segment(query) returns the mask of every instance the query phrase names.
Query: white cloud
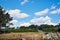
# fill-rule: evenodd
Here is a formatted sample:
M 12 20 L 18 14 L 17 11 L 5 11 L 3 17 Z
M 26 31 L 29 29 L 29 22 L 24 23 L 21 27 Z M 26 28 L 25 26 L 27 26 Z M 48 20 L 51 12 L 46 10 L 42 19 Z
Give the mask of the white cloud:
M 21 5 L 23 5 L 28 2 L 30 1 L 27 0 L 23 0 L 21 3 Z
M 39 25 L 43 24 L 54 25 L 56 24 L 51 22 L 51 18 L 47 16 L 46 17 L 34 18 L 30 21 L 32 22 L 30 23 Z
M 23 22 L 25 23 L 21 23 L 20 26 L 25 26 L 27 27 L 32 24 L 28 22 Z
M 13 20 L 9 22 L 14 24 L 12 25 L 9 26 L 11 27 L 15 27 L 15 28 L 20 25 L 19 24 L 18 20 Z
M 56 14 L 57 12 L 57 10 L 52 11 L 49 13 L 53 14 Z
M 52 21 L 50 20 L 47 21 L 43 24 L 53 25 L 57 25 L 57 23 L 50 22 Z
M 33 23 L 42 23 L 43 22 L 44 23 L 46 21 L 51 20 L 51 17 L 50 19 L 47 15 L 46 17 L 34 18 L 30 21 Z
M 25 18 L 29 16 L 29 15 L 25 13 L 21 13 L 21 10 L 17 9 L 13 10 L 8 10 L 8 12 L 12 17 L 21 18 Z
M 29 16 L 28 14 L 20 12 L 22 11 L 18 9 L 14 9 L 16 10 L 10 10 L 6 11 L 10 14 L 11 17 L 16 18 L 25 18 Z M 11 21 L 9 22 L 14 24 L 9 27 L 16 27 L 22 25 L 26 24 L 24 25 L 26 26 L 31 25 L 28 23 L 24 23 L 21 21 L 16 20 L 18 19 L 14 19 Z M 21 22 L 23 23 L 20 23 Z
M 22 18 L 25 18 L 29 16 L 28 14 L 24 13 L 21 14 L 16 17 Z
M 50 12 L 51 14 L 55 14 L 60 13 L 60 8 L 57 9 Z
M 17 24 L 19 22 L 17 20 L 14 20 L 10 21 L 10 23 Z
M 36 16 L 41 16 L 47 14 L 49 11 L 48 7 L 47 9 L 45 9 L 41 11 L 35 13 Z
M 55 9 L 56 7 L 57 6 L 53 5 L 52 4 L 51 9 Z
M 16 20 L 11 20 L 13 21 L 8 21 L 10 22 L 5 25 L 7 26 L 9 26 L 12 27 L 10 26 L 15 27 L 18 25 L 15 25 L 19 22 Z M 8 24 L 10 23 L 14 24 L 12 25 Z

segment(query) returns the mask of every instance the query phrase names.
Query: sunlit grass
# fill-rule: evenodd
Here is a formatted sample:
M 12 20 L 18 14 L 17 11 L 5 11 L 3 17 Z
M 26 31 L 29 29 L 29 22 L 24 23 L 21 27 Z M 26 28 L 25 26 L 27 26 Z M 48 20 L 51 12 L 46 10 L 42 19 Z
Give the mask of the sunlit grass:
M 13 33 L 1 34 L 0 35 L 0 39 L 4 40 L 2 39 L 11 40 L 9 39 L 14 40 L 15 39 L 16 40 L 16 39 L 20 40 L 20 38 L 23 38 L 27 40 L 28 39 L 33 39 L 31 38 L 36 39 L 40 39 L 41 37 L 41 32 L 23 32 L 15 33 L 11 32 Z

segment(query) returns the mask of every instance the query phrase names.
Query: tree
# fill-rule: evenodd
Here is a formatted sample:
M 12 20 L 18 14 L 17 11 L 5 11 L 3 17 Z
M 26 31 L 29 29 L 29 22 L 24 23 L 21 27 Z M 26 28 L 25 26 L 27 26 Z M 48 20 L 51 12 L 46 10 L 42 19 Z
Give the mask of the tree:
M 60 27 L 60 22 L 59 25 Z
M 60 32 L 60 28 L 59 27 L 57 31 Z
M 39 25 L 35 25 L 33 24 L 28 27 L 30 28 L 37 28 L 38 26 Z
M 2 29 L 2 27 L 5 27 L 5 29 L 11 24 L 13 23 L 8 23 L 12 20 L 12 16 L 11 18 L 10 15 L 7 13 L 5 12 L 7 11 L 3 10 L 3 9 L 0 5 L 0 33 Z M 10 24 L 7 26 L 5 25 Z

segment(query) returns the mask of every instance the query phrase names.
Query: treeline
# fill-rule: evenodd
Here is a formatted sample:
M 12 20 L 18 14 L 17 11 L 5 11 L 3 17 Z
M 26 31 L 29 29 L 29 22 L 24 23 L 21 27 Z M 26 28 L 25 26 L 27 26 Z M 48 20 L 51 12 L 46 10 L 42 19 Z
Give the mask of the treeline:
M 9 32 L 38 32 L 38 28 L 34 26 L 31 25 L 28 27 L 23 26 L 15 28 L 14 27 L 12 28 L 8 28 Z
M 46 32 L 60 32 L 60 22 L 59 24 L 54 26 L 55 25 L 51 25 L 43 24 L 39 26 L 37 25 L 31 25 L 27 27 L 25 26 L 23 26 L 15 28 L 14 27 L 12 28 L 8 28 L 9 30 L 9 32 L 38 32 L 40 30 Z
M 55 25 L 50 25 L 44 24 L 39 26 L 38 29 L 43 31 L 46 32 L 60 32 L 60 22 L 59 24 L 54 26 Z

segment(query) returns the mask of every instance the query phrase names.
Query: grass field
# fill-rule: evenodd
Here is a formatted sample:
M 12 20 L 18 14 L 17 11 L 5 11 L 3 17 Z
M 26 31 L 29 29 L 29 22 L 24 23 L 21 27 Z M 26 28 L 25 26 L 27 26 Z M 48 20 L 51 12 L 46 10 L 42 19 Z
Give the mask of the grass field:
M 11 32 L 11 33 L 0 34 L 0 40 L 56 40 L 60 40 L 60 33 L 50 33 L 49 31 L 48 35 L 49 36 L 45 35 L 44 36 L 45 32 L 40 31 L 38 32 L 27 32 L 15 33 Z M 45 37 L 47 36 L 48 38 L 46 39 L 42 38 L 44 37 L 47 38 Z M 51 38 L 49 39 L 47 39 L 50 37 L 51 35 Z M 58 35 L 57 36 L 57 34 L 58 34 Z M 57 39 L 57 38 L 58 38 L 59 39 Z
M 20 39 L 25 40 L 40 40 L 40 39 L 42 36 L 42 32 L 24 32 L 22 33 L 10 33 L 4 34 L 0 34 L 0 40 L 11 40 L 9 39 L 14 40 L 22 40 Z

